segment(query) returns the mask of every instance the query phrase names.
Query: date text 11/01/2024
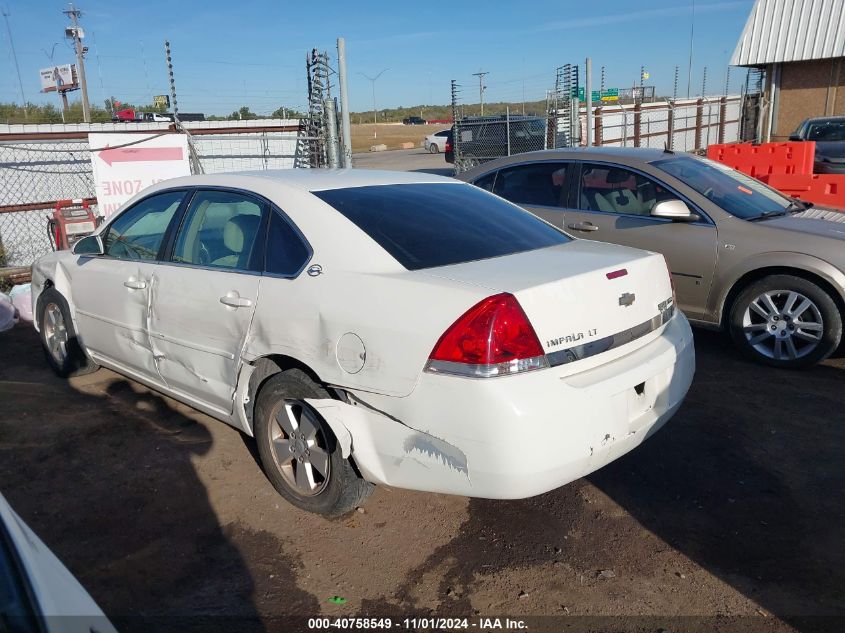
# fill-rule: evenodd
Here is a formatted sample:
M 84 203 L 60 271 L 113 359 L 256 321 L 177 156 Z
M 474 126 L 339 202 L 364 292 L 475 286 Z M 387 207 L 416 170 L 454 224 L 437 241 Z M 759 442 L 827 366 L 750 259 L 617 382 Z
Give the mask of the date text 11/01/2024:
M 487 618 L 481 617 L 471 620 L 467 618 L 453 618 L 422 617 L 418 618 L 406 618 L 399 620 L 394 620 L 390 618 L 309 618 L 308 625 L 309 630 L 332 629 L 359 630 L 368 629 L 392 629 L 425 630 L 462 630 L 473 629 L 482 631 L 499 630 L 522 630 L 528 628 L 524 620 L 508 618 Z

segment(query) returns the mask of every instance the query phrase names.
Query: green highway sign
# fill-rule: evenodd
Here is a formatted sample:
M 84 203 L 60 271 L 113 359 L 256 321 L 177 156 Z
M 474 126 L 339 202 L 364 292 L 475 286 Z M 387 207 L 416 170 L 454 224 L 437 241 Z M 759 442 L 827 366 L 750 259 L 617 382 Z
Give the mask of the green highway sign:
M 619 92 L 618 88 L 609 88 L 601 93 L 601 101 L 618 101 L 619 97 Z

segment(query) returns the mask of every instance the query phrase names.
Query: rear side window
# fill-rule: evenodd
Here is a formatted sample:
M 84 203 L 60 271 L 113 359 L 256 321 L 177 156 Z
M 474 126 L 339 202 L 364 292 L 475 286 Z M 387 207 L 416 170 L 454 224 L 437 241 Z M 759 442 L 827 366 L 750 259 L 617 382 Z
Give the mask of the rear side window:
M 500 170 L 495 184 L 494 193 L 516 203 L 547 206 L 565 206 L 566 186 L 566 163 L 531 163 Z
M 448 183 L 421 183 L 413 184 L 370 186 L 311 192 L 333 207 L 367 234 L 407 269 L 416 270 L 496 257 L 548 247 L 570 241 L 566 235 L 527 212 L 474 186 Z
M 219 191 L 200 191 L 195 194 L 178 234 L 172 258 L 173 262 L 244 271 L 255 270 L 254 253 L 258 243 L 262 214 L 262 208 L 256 200 L 237 192 Z
M 294 276 L 300 272 L 310 257 L 309 248 L 290 224 L 277 213 L 273 212 L 271 216 L 267 241 L 265 271 L 272 274 L 283 276 Z
M 488 191 L 492 191 L 493 189 L 497 173 L 495 171 L 484 176 L 477 180 L 472 183 L 476 186 Z

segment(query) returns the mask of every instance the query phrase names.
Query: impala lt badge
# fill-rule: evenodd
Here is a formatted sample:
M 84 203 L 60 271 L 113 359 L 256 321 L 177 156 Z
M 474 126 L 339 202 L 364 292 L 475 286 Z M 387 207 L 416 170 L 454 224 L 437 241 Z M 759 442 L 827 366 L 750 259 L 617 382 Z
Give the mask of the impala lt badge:
M 635 293 L 623 293 L 618 300 L 618 305 L 628 307 L 634 304 L 635 298 Z

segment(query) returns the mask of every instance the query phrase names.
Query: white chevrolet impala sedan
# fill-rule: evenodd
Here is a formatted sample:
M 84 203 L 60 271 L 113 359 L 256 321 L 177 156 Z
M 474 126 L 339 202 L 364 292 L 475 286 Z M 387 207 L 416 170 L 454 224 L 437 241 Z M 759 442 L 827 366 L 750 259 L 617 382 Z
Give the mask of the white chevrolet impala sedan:
M 481 189 L 446 178 L 421 174 L 350 170 L 287 170 L 185 177 L 159 183 L 135 197 L 93 235 L 78 242 L 73 250 L 43 256 L 33 267 L 33 307 L 49 364 L 64 377 L 105 366 L 254 436 L 267 477 L 288 502 L 331 517 L 358 507 L 376 484 L 487 498 L 523 498 L 552 490 L 597 469 L 633 449 L 665 423 L 680 406 L 694 375 L 694 351 L 689 324 L 675 307 L 669 274 L 661 255 L 625 247 L 575 239 L 516 206 Z

